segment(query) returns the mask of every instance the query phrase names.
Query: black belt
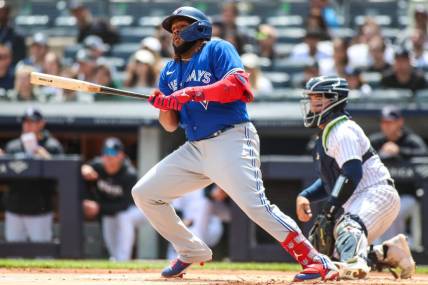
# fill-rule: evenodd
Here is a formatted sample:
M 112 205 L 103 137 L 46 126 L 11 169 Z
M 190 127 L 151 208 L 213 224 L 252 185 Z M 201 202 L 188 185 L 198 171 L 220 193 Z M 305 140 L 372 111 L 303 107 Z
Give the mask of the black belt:
M 368 160 L 370 158 L 375 155 L 377 155 L 377 152 L 375 150 L 371 145 L 370 147 L 366 153 L 362 156 L 362 162 L 364 165 L 364 162 Z
M 224 132 L 231 129 L 235 127 L 236 126 L 232 125 L 219 130 L 204 138 L 200 139 L 201 140 L 210 139 L 218 136 Z
M 393 179 L 391 178 L 387 178 L 389 179 L 386 179 L 387 184 L 390 186 L 394 187 L 395 189 L 395 184 Z

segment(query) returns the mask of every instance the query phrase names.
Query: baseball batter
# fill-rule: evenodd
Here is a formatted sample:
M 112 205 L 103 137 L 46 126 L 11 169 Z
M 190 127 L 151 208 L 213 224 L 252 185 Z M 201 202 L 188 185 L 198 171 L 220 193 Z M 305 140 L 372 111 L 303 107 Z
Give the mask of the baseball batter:
M 172 132 L 179 126 L 185 130 L 187 142 L 156 165 L 139 180 L 132 190 L 132 194 L 137 205 L 144 213 L 155 229 L 166 239 L 172 243 L 178 255 L 178 259 L 162 271 L 162 276 L 167 277 L 183 276 L 184 271 L 193 263 L 201 263 L 212 259 L 212 252 L 208 246 L 186 228 L 171 206 L 171 201 L 191 191 L 203 188 L 214 182 L 226 192 L 252 220 L 269 233 L 303 266 L 303 271 L 295 277 L 296 281 L 315 279 L 331 280 L 337 278 L 338 271 L 329 259 L 315 250 L 303 235 L 294 220 L 284 214 L 266 198 L 260 170 L 259 147 L 259 137 L 247 114 L 246 103 L 252 101 L 253 95 L 237 51 L 230 43 L 222 40 L 210 40 L 212 31 L 211 23 L 204 13 L 192 7 L 181 7 L 176 10 L 162 22 L 162 27 L 171 33 L 175 59 L 166 64 L 160 75 L 159 88 L 149 99 L 153 106 L 160 109 L 159 120 L 165 130 Z
M 302 101 L 302 108 L 304 112 L 304 123 L 305 127 L 321 129 L 314 151 L 314 157 L 320 177 L 309 187 L 302 192 L 297 199 L 297 212 L 299 220 L 306 222 L 312 217 L 310 203 L 324 198 L 328 198 L 322 217 L 335 223 L 334 232 L 335 243 L 334 254 L 341 262 L 337 264 L 341 270 L 341 278 L 365 278 L 370 269 L 367 265 L 367 246 L 382 234 L 392 223 L 398 214 L 400 206 L 399 197 L 389 172 L 371 146 L 369 140 L 359 125 L 351 119 L 345 108 L 348 97 L 348 84 L 345 79 L 334 76 L 312 78 L 306 84 L 305 97 Z M 338 211 L 343 208 L 343 215 Z

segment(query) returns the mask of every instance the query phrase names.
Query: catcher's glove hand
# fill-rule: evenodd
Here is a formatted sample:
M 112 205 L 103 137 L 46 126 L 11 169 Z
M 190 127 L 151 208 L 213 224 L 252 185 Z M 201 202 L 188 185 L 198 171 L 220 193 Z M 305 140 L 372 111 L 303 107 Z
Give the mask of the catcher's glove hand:
M 315 222 L 313 226 L 309 232 L 309 240 L 314 247 L 321 253 L 331 257 L 334 251 L 335 241 L 333 233 L 334 228 L 335 224 L 335 218 L 329 217 L 324 214 L 319 214 L 316 218 Z

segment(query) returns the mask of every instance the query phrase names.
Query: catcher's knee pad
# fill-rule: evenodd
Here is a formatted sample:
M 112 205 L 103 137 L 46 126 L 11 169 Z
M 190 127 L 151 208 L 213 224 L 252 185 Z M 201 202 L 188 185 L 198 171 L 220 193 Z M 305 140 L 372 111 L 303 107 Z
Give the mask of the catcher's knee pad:
M 356 256 L 360 256 L 366 259 L 366 249 L 368 245 L 367 236 L 367 232 L 366 228 L 361 220 L 358 216 L 347 213 L 346 212 L 339 220 L 336 225 L 335 229 L 334 234 L 336 238 L 335 249 L 340 261 L 345 262 Z

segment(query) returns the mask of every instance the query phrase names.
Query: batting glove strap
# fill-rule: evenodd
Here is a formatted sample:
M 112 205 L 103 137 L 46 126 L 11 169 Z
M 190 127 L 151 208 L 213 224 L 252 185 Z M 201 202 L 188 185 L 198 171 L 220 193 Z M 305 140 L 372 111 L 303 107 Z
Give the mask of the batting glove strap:
M 179 111 L 181 110 L 183 105 L 175 95 L 173 94 L 169 96 L 166 96 L 159 92 L 160 91 L 156 91 L 149 97 L 149 101 L 154 107 L 164 111 L 172 110 Z

